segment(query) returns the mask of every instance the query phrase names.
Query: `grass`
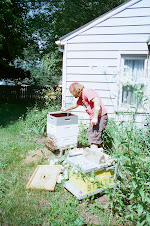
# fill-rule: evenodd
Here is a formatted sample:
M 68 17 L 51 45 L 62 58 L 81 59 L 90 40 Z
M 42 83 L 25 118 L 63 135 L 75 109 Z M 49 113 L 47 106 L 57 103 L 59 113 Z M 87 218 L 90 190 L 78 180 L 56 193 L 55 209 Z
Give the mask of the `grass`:
M 45 136 L 37 135 L 33 134 L 31 130 L 25 125 L 31 125 L 27 121 L 29 118 L 22 117 L 22 113 L 26 114 L 27 111 L 26 106 L 7 105 L 1 106 L 0 117 L 4 117 L 1 122 L 0 133 L 0 143 L 1 161 L 0 165 L 1 171 L 1 178 L 0 182 L 1 188 L 1 206 L 0 219 L 1 225 L 72 225 L 76 226 L 83 225 L 118 225 L 115 223 L 110 223 L 111 219 L 109 211 L 103 209 L 100 205 L 96 205 L 94 200 L 92 201 L 88 200 L 78 201 L 72 194 L 65 190 L 62 184 L 57 184 L 54 192 L 50 192 L 42 190 L 27 190 L 25 187 L 37 165 L 40 164 L 49 164 L 48 159 L 41 155 L 36 162 L 26 162 L 22 161 L 28 156 L 28 151 L 33 151 L 39 149 L 44 149 Z M 49 151 L 49 158 L 53 158 L 53 154 Z
M 116 171 L 116 188 L 105 190 L 106 196 L 110 198 L 110 202 L 106 200 L 106 203 L 111 205 L 103 205 L 103 196 L 93 197 L 80 201 L 75 198 L 71 193 L 64 189 L 63 184 L 56 184 L 55 191 L 51 192 L 40 190 L 26 190 L 26 185 L 38 164 L 49 164 L 48 160 L 54 157 L 59 158 L 51 152 L 46 153 L 44 144 L 46 137 L 45 138 L 46 118 L 47 112 L 58 110 L 59 106 L 55 107 L 39 109 L 34 107 L 30 112 L 24 105 L 20 107 L 25 110 L 16 111 L 19 106 L 13 105 L 1 105 L 0 110 L 1 125 L 0 130 L 0 144 L 1 160 L 0 164 L 1 172 L 1 178 L 0 182 L 1 188 L 1 202 L 0 221 L 2 225 L 103 225 L 150 225 L 150 194 L 149 190 L 150 184 L 150 163 L 149 159 L 150 149 L 150 130 L 148 126 L 144 128 L 140 129 L 135 126 L 134 121 L 127 125 L 122 122 L 118 126 L 114 121 L 110 119 L 104 134 L 102 144 L 107 153 L 117 158 Z M 79 143 L 82 146 L 88 146 L 86 138 L 86 129 L 81 129 Z M 43 153 L 34 159 L 35 153 Z M 32 161 L 24 161 L 30 156 Z

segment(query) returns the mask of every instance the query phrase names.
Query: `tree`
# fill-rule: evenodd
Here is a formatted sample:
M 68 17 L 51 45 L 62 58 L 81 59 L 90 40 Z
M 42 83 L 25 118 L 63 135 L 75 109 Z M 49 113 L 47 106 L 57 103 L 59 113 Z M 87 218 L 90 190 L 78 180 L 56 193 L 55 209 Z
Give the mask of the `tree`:
M 32 75 L 34 79 L 35 80 L 37 85 L 49 85 L 53 87 L 56 87 L 58 84 L 60 80 L 62 71 L 62 57 L 60 53 L 59 54 L 58 49 L 56 49 L 56 50 L 44 55 L 43 60 L 42 58 L 41 64 L 40 66 L 33 70 Z
M 61 65 L 60 60 L 62 54 L 57 52 L 57 46 L 55 43 L 56 40 L 79 27 L 85 24 L 122 3 L 126 0 L 99 0 L 95 1 L 87 0 L 32 0 L 0 0 L 0 7 L 0 61 L 1 73 L 0 78 L 15 78 L 28 76 L 24 72 L 25 68 L 33 72 L 33 68 L 35 68 L 33 75 L 36 78 L 38 78 L 38 82 L 43 80 L 52 81 L 53 75 L 58 82 L 58 78 L 56 79 L 56 70 L 58 75 L 60 78 Z M 21 67 L 19 75 L 15 67 Z M 48 59 L 50 59 L 50 65 L 47 64 Z M 38 63 L 42 58 L 42 63 Z M 51 67 L 51 70 L 47 69 Z
M 53 31 L 49 40 L 47 41 L 50 43 L 55 43 L 56 40 L 70 32 L 93 20 L 98 17 L 112 9 L 116 7 L 122 3 L 126 1 L 127 0 L 99 0 L 95 1 L 87 0 L 79 0 L 81 1 L 73 0 L 51 0 L 51 7 L 55 8 L 58 10 L 54 10 L 51 15 L 51 31 Z M 53 44 L 53 48 L 55 45 Z
M 45 30 L 42 34 L 41 26 L 46 27 L 42 21 L 47 17 L 44 11 L 40 11 L 43 6 L 43 2 L 39 0 L 33 0 L 32 3 L 28 0 L 0 0 L 0 25 L 1 23 L 0 30 L 0 63 L 1 71 L 0 78 L 12 78 L 25 77 L 30 73 L 26 73 L 25 69 L 19 70 L 21 73 L 18 74 L 18 70 L 16 68 L 16 64 L 14 67 L 14 61 L 18 58 L 23 60 L 25 59 L 30 61 L 31 58 L 39 58 L 41 50 L 39 42 L 42 36 L 46 35 Z M 28 58 L 26 57 L 28 52 Z M 37 17 L 38 14 L 38 19 Z
M 1 75 L 2 77 L 6 77 L 9 72 L 9 68 L 11 63 L 13 63 L 14 59 L 18 56 L 21 56 L 23 52 L 23 48 L 26 46 L 27 42 L 25 34 L 25 24 L 23 20 L 23 15 L 25 18 L 25 16 L 27 12 L 27 5 L 25 1 L 22 1 L 18 2 L 13 0 L 12 2 L 8 0 L 1 0 L 0 3 L 0 25 L 1 23 L 0 32 L 0 59 Z M 11 72 L 16 69 L 11 68 L 10 71 Z

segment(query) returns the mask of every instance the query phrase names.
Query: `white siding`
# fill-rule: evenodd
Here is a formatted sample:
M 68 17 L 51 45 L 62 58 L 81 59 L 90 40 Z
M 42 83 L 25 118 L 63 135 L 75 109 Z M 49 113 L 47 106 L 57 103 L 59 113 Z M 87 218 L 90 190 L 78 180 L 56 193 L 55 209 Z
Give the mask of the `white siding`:
M 69 105 L 73 101 L 68 90 L 69 86 L 72 82 L 78 81 L 85 85 L 85 87 L 92 87 L 99 93 L 107 109 L 110 116 L 114 116 L 114 112 L 118 110 L 117 102 L 118 100 L 118 83 L 117 83 L 120 71 L 120 58 L 121 54 L 134 54 L 141 55 L 139 54 L 147 55 L 148 51 L 147 42 L 150 36 L 150 0 L 141 0 L 134 4 L 129 6 L 121 11 L 117 9 L 117 13 L 111 16 L 107 19 L 96 24 L 92 27 L 87 26 L 87 30 L 85 29 L 74 36 L 71 34 L 66 42 L 67 47 L 66 60 L 66 105 Z M 87 120 L 82 108 L 79 110 L 74 111 Z M 142 115 L 137 120 L 141 122 Z M 121 120 L 118 116 L 118 120 Z
M 145 42 L 147 41 L 149 33 L 148 33 L 150 30 L 148 25 L 146 34 L 143 33 L 143 34 L 134 33 L 130 34 L 120 34 L 98 35 L 80 35 L 76 37 L 75 38 L 70 40 L 68 43 L 71 43 L 75 41 L 77 43 L 89 43 L 89 44 L 93 43 L 97 43 L 97 46 L 100 43 L 124 43 Z
M 137 7 L 133 8 L 126 9 L 123 11 L 119 13 L 112 17 L 118 18 L 127 17 L 138 17 L 136 18 L 140 17 L 139 18 L 143 16 L 149 16 L 150 7 L 146 8 L 147 7 L 143 8 L 135 8 Z
M 79 79 L 82 79 L 84 81 L 86 80 L 86 76 L 86 74 L 88 79 L 89 75 L 91 75 L 92 76 L 97 74 L 98 75 L 103 75 L 102 78 L 102 79 L 107 76 L 104 75 L 105 71 L 107 74 L 108 75 L 113 75 L 117 74 L 117 67 L 115 66 L 110 66 L 106 67 L 105 65 L 100 65 L 100 62 L 99 65 L 95 66 L 91 66 L 81 67 L 77 66 L 79 67 L 72 67 L 74 66 L 67 67 L 67 78 L 69 73 L 70 74 L 74 75 L 74 78 L 77 82 L 75 75 L 85 75 L 85 76 L 81 76 L 83 77 Z
M 150 7 L 150 1 L 148 0 L 145 0 L 141 1 L 137 2 L 139 3 L 134 4 L 131 6 L 129 7 L 132 8 L 136 8 L 134 7 L 138 8 L 145 7 L 143 8 L 148 7 Z
M 139 126 L 147 125 L 147 118 L 150 116 L 147 114 L 137 114 L 134 120 L 138 123 Z M 132 114 L 128 113 L 123 113 L 125 114 L 120 114 L 116 116 L 117 121 L 120 122 L 124 121 L 126 122 L 133 121 L 133 119 Z
M 113 45 L 110 41 L 110 43 L 103 44 L 105 43 L 76 43 L 68 44 L 68 51 L 90 51 L 95 51 L 95 56 L 97 51 L 124 51 L 122 50 L 129 51 L 147 51 L 147 44 L 145 39 L 145 42 L 141 43 L 136 42 L 136 38 L 134 44 L 129 42 L 130 43 L 124 42 L 123 44 L 117 43 L 113 43 Z M 147 34 L 147 38 L 148 40 L 148 36 Z
M 140 17 L 140 19 L 136 17 L 122 17 L 118 19 L 117 17 L 112 17 L 105 21 L 100 24 L 98 24 L 94 27 L 101 26 L 99 27 L 103 27 L 107 26 L 110 27 L 117 26 L 115 27 L 122 26 L 138 26 L 149 25 L 149 23 L 150 15 L 148 16 L 146 16 Z
M 116 28 L 116 25 L 106 26 L 101 27 L 97 26 L 96 26 L 85 32 L 84 32 L 83 36 L 88 35 L 116 35 L 116 30 L 117 32 L 117 34 L 126 34 L 124 35 L 133 34 L 147 34 L 149 32 L 150 28 L 150 24 L 143 24 L 139 25 L 139 24 L 132 26 L 134 25 L 127 24 L 127 22 L 125 19 L 126 25 L 119 26 L 119 24 Z M 148 22 L 148 18 L 146 18 L 146 22 Z M 112 20 L 112 24 L 114 21 L 115 20 Z M 129 20 L 131 24 L 131 19 Z M 83 34 L 79 35 L 82 36 L 82 35 Z M 150 18 L 149 19 L 150 21 Z M 118 22 L 118 19 L 117 20 Z M 137 22 L 137 19 L 136 20 Z
M 67 81 L 71 83 L 74 82 L 78 81 L 79 82 L 81 83 L 87 81 L 85 82 L 101 83 L 99 82 L 103 83 L 101 82 L 107 83 L 106 80 L 106 75 L 94 74 L 67 74 Z M 107 77 L 109 81 L 109 83 L 114 83 L 116 81 L 116 77 L 112 74 L 109 74 L 109 77 L 107 73 Z

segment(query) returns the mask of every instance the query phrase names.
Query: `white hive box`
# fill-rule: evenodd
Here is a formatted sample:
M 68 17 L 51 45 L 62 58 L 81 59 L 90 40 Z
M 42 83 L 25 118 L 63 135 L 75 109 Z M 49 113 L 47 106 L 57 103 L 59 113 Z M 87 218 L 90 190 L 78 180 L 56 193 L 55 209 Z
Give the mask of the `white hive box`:
M 78 116 L 69 113 L 57 112 L 52 112 L 47 115 L 47 134 L 49 147 L 53 150 L 58 150 L 56 149 L 62 150 L 68 148 L 76 147 L 77 146 L 78 130 Z

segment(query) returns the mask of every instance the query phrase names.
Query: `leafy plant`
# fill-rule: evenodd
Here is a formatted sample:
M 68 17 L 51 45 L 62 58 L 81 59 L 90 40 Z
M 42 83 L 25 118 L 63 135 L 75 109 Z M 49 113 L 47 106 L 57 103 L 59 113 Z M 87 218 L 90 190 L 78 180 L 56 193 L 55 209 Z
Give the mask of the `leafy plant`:
M 62 71 L 61 66 L 62 68 L 62 53 L 59 52 L 58 49 L 55 49 L 55 50 L 48 53 L 49 54 L 44 55 L 41 61 L 41 65 L 36 68 L 33 68 L 32 71 L 32 76 L 35 80 L 36 84 L 43 86 L 44 85 L 49 85 L 52 87 L 57 87 L 61 79 Z
M 88 147 L 90 144 L 88 141 L 86 136 L 87 132 L 87 127 L 84 125 L 83 125 L 82 121 L 79 128 L 78 144 L 79 146 L 84 147 Z
M 40 92 L 39 93 L 39 97 L 35 107 L 31 109 L 29 108 L 25 123 L 26 124 L 26 128 L 30 129 L 32 132 L 38 135 L 45 135 L 46 133 L 47 118 L 47 114 L 50 112 L 56 111 L 60 109 L 61 101 L 61 90 L 62 89 L 58 88 L 54 91 L 54 89 L 50 88 L 48 89 L 44 89 Z
M 118 159 L 117 168 L 117 172 L 116 187 L 113 191 L 109 190 L 107 191 L 112 202 L 111 205 L 112 211 L 120 216 L 127 222 L 129 221 L 137 224 L 138 225 L 149 225 L 150 221 L 149 222 L 150 216 L 150 176 L 149 178 L 150 171 L 150 167 L 149 148 L 150 142 L 147 136 L 149 136 L 149 129 L 140 129 L 133 125 L 135 124 L 130 123 L 125 125 L 121 124 L 116 130 L 116 136 L 114 140 L 113 150 Z
M 50 87 L 52 88 L 42 89 L 42 91 L 39 91 L 38 94 L 37 106 L 41 107 L 39 108 L 51 107 L 56 108 L 60 107 L 61 103 L 61 100 L 62 92 L 61 88 L 57 87 L 55 91 L 54 88 Z

